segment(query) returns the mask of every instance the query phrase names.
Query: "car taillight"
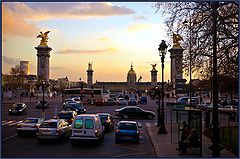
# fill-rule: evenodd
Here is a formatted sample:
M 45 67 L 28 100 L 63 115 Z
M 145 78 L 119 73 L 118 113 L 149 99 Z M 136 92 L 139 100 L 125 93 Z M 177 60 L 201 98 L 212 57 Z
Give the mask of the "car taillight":
M 32 126 L 32 128 L 39 128 L 37 127 L 39 126 L 36 125 Z
M 116 132 L 116 133 L 120 131 L 118 129 L 114 131 Z

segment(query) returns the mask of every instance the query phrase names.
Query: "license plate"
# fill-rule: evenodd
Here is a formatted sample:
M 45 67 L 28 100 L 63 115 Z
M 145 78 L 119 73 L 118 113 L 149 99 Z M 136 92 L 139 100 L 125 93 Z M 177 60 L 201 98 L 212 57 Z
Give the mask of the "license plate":
M 82 133 L 82 130 L 73 130 L 74 133 Z

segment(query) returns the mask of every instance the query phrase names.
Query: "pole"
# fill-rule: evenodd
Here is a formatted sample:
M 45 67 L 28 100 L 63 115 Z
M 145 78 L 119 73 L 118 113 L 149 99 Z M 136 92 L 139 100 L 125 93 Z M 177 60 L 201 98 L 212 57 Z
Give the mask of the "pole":
M 212 145 L 209 147 L 212 151 L 212 157 L 220 157 L 220 152 L 222 149 L 222 148 L 219 144 L 220 140 L 218 122 L 218 92 L 217 67 L 217 45 L 217 12 L 218 2 L 212 2 L 211 5 L 212 10 L 213 26 L 212 30 L 213 38 L 213 84 L 212 90 L 213 94 L 213 114 L 212 121 L 213 125 L 211 137 Z
M 158 90 L 158 108 L 157 112 L 158 114 L 158 118 L 157 127 L 159 127 L 161 123 L 159 122 L 161 122 L 160 115 L 160 100 L 161 94 L 160 96 L 161 92 L 160 94 L 160 88 L 159 86 L 157 92 Z
M 191 11 L 189 17 L 190 15 L 189 28 L 190 37 L 188 38 L 190 38 L 189 43 L 190 41 L 189 46 L 189 57 L 190 61 L 189 66 L 190 64 L 189 72 L 190 70 L 189 74 L 190 78 L 189 85 L 189 90 L 190 104 L 190 108 L 192 105 L 192 99 L 191 101 L 192 97 L 192 80 L 191 82 L 192 78 L 192 62 L 191 49 L 192 45 L 191 47 L 192 36 L 191 38 L 191 31 L 192 27 L 191 24 L 192 26 L 191 21 Z
M 45 103 L 44 90 L 44 81 L 42 84 L 43 97 L 42 106 L 42 116 L 44 120 L 45 118 L 45 108 L 44 107 Z
M 162 104 L 160 118 L 161 116 L 161 122 L 160 127 L 158 131 L 158 134 L 167 134 L 167 131 L 165 127 L 164 107 L 164 60 L 165 56 L 163 52 L 162 55 L 161 59 L 162 65 Z

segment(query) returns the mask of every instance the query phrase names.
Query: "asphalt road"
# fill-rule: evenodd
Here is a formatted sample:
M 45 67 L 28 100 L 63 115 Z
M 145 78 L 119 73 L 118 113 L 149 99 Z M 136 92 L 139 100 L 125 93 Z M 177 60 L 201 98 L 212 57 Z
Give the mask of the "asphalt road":
M 81 143 L 76 146 L 72 146 L 69 139 L 65 141 L 60 142 L 52 141 L 48 141 L 44 143 L 40 144 L 37 143 L 37 139 L 34 137 L 18 137 L 16 134 L 16 124 L 20 121 L 27 117 L 41 117 L 43 112 L 39 109 L 35 109 L 36 102 L 31 103 L 27 103 L 28 107 L 28 112 L 26 115 L 12 116 L 8 116 L 8 109 L 13 104 L 3 104 L 2 113 L 2 157 L 20 157 L 25 158 L 29 157 L 33 158 L 52 157 L 63 157 L 67 158 L 71 157 L 92 158 L 96 157 L 99 158 L 110 158 L 114 157 L 127 158 L 131 157 L 138 158 L 151 158 L 155 157 L 155 153 L 148 134 L 146 126 L 156 123 L 156 119 L 151 120 L 133 119 L 128 119 L 136 121 L 142 125 L 142 128 L 140 129 L 141 137 L 139 144 L 131 143 L 127 143 L 115 144 L 114 137 L 114 130 L 109 133 L 106 133 L 105 136 L 104 141 L 97 145 L 95 144 Z M 91 113 L 106 112 L 113 114 L 114 110 L 122 106 L 87 106 L 87 113 Z M 55 101 L 50 101 L 50 108 L 46 110 L 46 118 L 50 118 L 54 116 L 58 111 L 62 110 L 61 100 L 57 100 Z M 138 105 L 144 109 L 156 111 L 156 105 L 151 103 L 147 105 Z M 115 123 L 116 123 L 123 119 L 115 119 Z

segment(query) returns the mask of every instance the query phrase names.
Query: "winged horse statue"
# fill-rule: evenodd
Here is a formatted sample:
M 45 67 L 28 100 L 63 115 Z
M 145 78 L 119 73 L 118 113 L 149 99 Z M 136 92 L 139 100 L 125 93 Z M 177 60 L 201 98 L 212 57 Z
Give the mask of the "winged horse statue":
M 49 39 L 47 35 L 50 31 L 47 31 L 43 34 L 41 31 L 40 33 L 37 37 L 37 38 L 41 38 L 41 41 L 39 46 L 49 46 L 47 45 L 48 39 Z

